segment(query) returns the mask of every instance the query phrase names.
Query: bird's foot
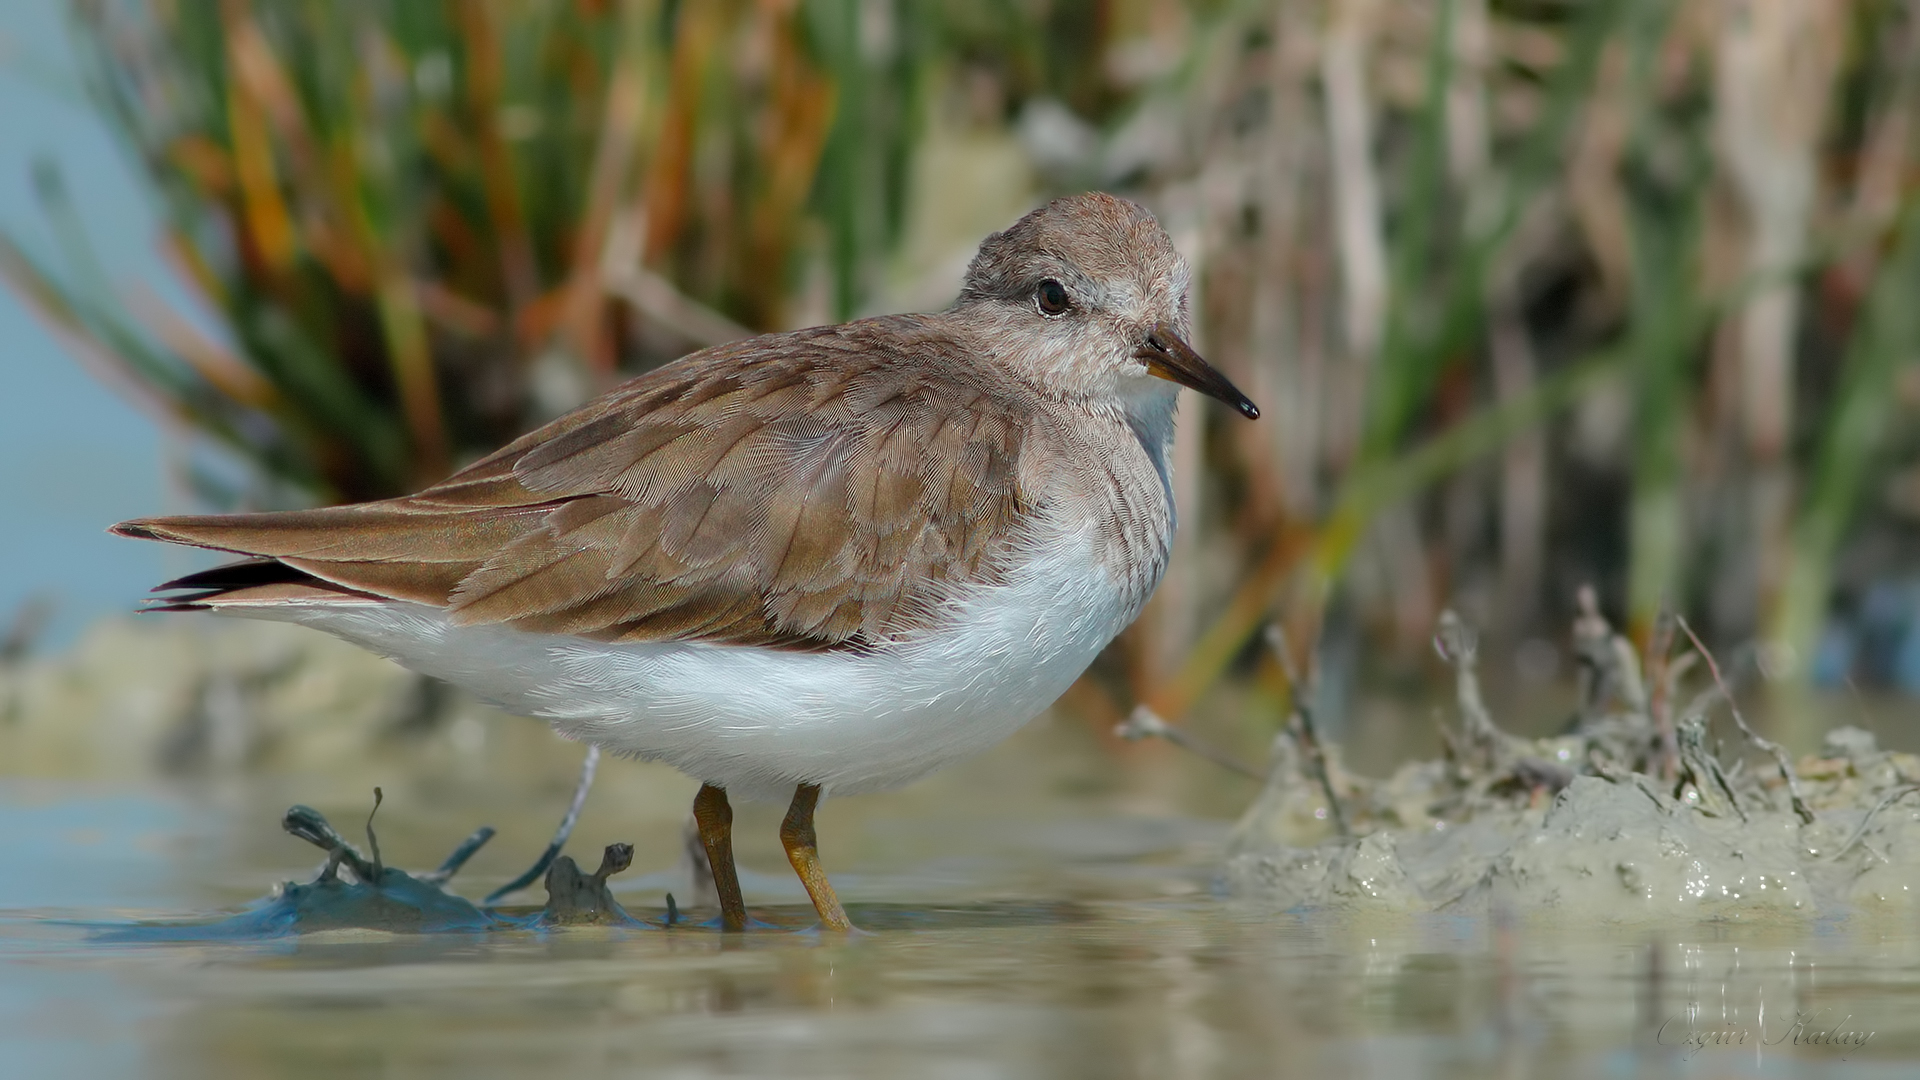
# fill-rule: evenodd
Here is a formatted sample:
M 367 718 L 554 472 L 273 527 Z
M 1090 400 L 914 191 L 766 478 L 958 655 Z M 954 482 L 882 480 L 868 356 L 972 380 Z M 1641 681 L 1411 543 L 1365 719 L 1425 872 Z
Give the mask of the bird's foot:
M 823 923 L 815 923 L 809 927 L 791 932 L 793 936 L 804 938 L 817 943 L 842 943 L 877 937 L 876 932 L 864 930 L 850 924 L 838 929 L 830 929 Z

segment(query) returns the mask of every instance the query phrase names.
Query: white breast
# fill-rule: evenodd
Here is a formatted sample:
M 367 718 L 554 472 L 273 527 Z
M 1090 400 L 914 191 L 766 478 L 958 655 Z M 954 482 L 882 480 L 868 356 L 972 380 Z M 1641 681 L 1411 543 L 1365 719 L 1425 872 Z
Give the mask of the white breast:
M 866 652 L 798 652 L 701 643 L 600 643 L 492 626 L 455 626 L 439 608 L 409 603 L 283 605 L 244 612 L 325 629 L 421 672 L 447 680 L 509 711 L 549 720 L 561 734 L 598 743 L 609 751 L 665 761 L 740 798 L 783 800 L 803 781 L 843 794 L 890 789 L 1003 739 L 1050 705 L 1137 614 L 1160 570 L 1118 576 L 1098 558 L 1097 526 L 1078 513 L 1077 521 L 1039 530 L 1000 585 L 978 589 L 959 599 L 938 627 Z

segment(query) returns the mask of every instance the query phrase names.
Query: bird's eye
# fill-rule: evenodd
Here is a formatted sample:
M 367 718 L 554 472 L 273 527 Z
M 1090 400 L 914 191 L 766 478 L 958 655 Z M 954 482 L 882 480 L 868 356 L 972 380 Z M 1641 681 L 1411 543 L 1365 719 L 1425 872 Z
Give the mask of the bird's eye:
M 1041 314 L 1048 316 L 1056 316 L 1064 313 L 1069 308 L 1069 300 L 1066 290 L 1059 281 L 1048 279 L 1041 282 L 1035 291 L 1035 303 Z

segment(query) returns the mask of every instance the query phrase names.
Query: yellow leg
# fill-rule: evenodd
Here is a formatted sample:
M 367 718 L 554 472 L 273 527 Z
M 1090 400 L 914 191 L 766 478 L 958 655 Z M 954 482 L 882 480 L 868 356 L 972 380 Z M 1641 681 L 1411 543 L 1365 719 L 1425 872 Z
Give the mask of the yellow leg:
M 732 851 L 731 834 L 733 815 L 726 791 L 722 788 L 703 784 L 693 803 L 693 811 L 721 907 L 723 930 L 740 932 L 746 927 L 746 912 Z
M 781 840 L 790 862 L 807 890 L 825 929 L 837 931 L 852 930 L 851 925 L 820 863 L 813 820 L 820 793 L 819 785 L 803 784 L 797 787 L 794 797 L 780 830 Z

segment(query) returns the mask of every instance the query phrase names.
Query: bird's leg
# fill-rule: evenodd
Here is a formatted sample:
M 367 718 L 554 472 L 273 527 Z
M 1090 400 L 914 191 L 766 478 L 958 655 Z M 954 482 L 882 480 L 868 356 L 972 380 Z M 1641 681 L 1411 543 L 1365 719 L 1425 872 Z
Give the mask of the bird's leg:
M 745 929 L 747 916 L 732 851 L 731 834 L 733 815 L 725 789 L 703 783 L 693 803 L 693 812 L 706 853 L 721 908 L 722 928 L 727 931 L 741 931 Z
M 802 784 L 797 787 L 792 803 L 780 829 L 781 840 L 790 862 L 807 890 L 825 929 L 837 931 L 851 930 L 852 926 L 820 863 L 813 820 L 820 793 L 820 786 L 812 784 Z

